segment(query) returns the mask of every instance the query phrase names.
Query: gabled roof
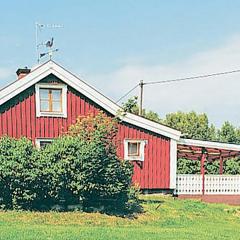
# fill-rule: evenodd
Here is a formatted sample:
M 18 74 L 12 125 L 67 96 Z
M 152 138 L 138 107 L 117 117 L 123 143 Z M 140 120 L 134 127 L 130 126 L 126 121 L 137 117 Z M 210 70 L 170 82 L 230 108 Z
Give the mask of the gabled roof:
M 122 109 L 122 108 L 108 98 L 103 95 L 91 86 L 74 75 L 59 65 L 51 60 L 36 68 L 23 78 L 14 82 L 6 87 L 0 90 L 0 106 L 15 96 L 38 82 L 52 73 L 54 75 L 70 86 L 84 95 L 96 103 L 104 109 L 110 113 L 114 115 L 118 114 Z M 136 115 L 130 113 L 126 113 L 125 115 L 121 117 L 122 121 L 159 134 L 170 138 L 175 140 L 179 139 L 181 134 L 179 131 Z

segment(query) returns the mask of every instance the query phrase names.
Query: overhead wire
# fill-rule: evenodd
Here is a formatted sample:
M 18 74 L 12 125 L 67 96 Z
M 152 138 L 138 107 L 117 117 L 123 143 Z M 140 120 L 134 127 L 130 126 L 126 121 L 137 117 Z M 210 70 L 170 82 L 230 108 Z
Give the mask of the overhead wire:
M 188 77 L 172 79 L 164 80 L 160 81 L 144 82 L 141 84 L 146 85 L 161 84 L 175 82 L 185 81 L 197 79 L 203 78 L 207 78 L 217 76 L 225 75 L 229 74 L 238 73 L 240 72 L 240 69 L 235 70 L 229 71 L 214 73 L 210 74 L 200 75 Z M 140 85 L 140 83 L 136 85 L 120 98 L 115 102 L 117 103 L 127 96 L 133 91 Z
M 167 83 L 174 82 L 184 81 L 196 79 L 202 78 L 206 78 L 211 77 L 223 75 L 231 74 L 240 72 L 240 69 L 236 70 L 231 70 L 233 71 L 220 72 L 216 73 L 201 75 L 196 76 L 181 78 L 173 79 L 158 81 L 147 82 L 143 83 L 144 85 L 157 84 Z
M 117 103 L 127 96 L 128 95 L 133 91 L 140 85 L 138 84 L 131 89 L 129 91 L 116 101 L 116 103 Z

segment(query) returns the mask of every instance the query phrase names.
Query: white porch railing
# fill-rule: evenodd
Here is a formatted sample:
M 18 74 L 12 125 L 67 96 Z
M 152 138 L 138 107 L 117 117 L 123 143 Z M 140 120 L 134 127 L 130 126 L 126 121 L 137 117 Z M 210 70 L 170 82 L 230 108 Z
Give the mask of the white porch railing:
M 212 195 L 216 194 L 221 195 L 219 194 L 226 195 L 240 195 L 240 175 L 205 175 L 204 186 L 204 194 Z M 203 189 L 202 184 L 203 183 L 202 179 L 202 175 L 196 174 L 178 174 L 177 177 L 177 181 L 176 194 L 181 195 L 185 194 L 190 195 L 197 195 L 202 194 Z

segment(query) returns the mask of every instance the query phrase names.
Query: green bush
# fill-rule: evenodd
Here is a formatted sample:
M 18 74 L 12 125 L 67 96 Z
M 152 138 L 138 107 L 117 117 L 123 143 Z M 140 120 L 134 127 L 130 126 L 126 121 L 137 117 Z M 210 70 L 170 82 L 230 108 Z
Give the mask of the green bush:
M 32 204 L 36 197 L 35 182 L 38 176 L 37 168 L 35 162 L 33 161 L 36 151 L 33 146 L 31 141 L 25 138 L 17 139 L 6 137 L 2 137 L 0 140 L 0 191 L 0 203 L 1 207 L 10 209 L 15 208 L 31 208 Z
M 90 116 L 83 118 L 79 118 L 76 124 L 70 127 L 69 132 L 55 140 L 44 148 L 39 150 L 32 146 L 31 141 L 24 138 L 18 140 L 7 137 L 0 138 L 0 159 L 1 163 L 0 168 L 0 202 L 1 206 L 7 209 L 28 209 L 49 210 L 55 208 L 66 210 L 71 206 L 77 206 L 88 211 L 97 210 L 121 214 L 127 212 L 134 212 L 138 207 L 138 190 L 132 186 L 132 180 L 133 166 L 130 162 L 122 161 L 117 157 L 116 150 L 116 144 L 117 122 L 106 116 L 100 112 L 96 117 Z
M 118 206 L 124 208 L 124 206 L 128 200 L 128 194 L 131 184 L 132 170 L 132 166 L 129 162 L 121 161 L 114 155 L 110 155 L 102 141 L 96 139 L 89 142 L 83 140 L 76 136 L 62 136 L 61 138 L 57 139 L 50 145 L 40 151 L 39 157 L 43 170 L 42 177 L 46 182 L 42 189 L 48 193 L 48 198 L 45 199 L 55 204 L 61 204 L 70 205 L 77 204 L 81 202 L 85 208 L 96 207 L 109 207 L 114 208 Z
M 180 174 L 199 174 L 200 172 L 200 161 L 194 160 L 192 160 L 180 158 L 180 159 L 177 160 L 177 173 Z
M 178 174 L 199 174 L 200 172 L 201 166 L 200 159 L 199 161 L 195 160 L 191 160 L 180 158 L 182 159 L 178 159 L 177 164 L 177 170 Z M 234 158 L 226 160 L 224 162 L 223 174 L 230 174 L 235 175 L 240 174 L 240 158 Z M 207 161 L 205 163 L 205 173 L 208 174 L 219 174 L 219 169 L 220 165 L 219 160 L 216 160 L 211 162 Z

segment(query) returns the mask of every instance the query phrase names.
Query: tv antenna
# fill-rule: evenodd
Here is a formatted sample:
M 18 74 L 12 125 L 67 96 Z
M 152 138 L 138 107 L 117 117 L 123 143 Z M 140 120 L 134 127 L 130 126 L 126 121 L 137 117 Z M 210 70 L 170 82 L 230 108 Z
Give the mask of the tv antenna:
M 36 47 L 37 63 L 39 64 L 41 58 L 45 56 L 49 56 L 50 60 L 52 57 L 54 52 L 56 52 L 60 50 L 56 48 L 55 49 L 53 48 L 54 44 L 54 39 L 52 36 L 51 39 L 45 42 L 39 42 L 39 35 L 42 30 L 46 28 L 56 29 L 57 28 L 63 28 L 63 25 L 57 24 L 43 24 L 36 22 L 35 25 L 35 35 Z M 40 52 L 41 47 L 42 48 L 45 47 L 45 52 Z

